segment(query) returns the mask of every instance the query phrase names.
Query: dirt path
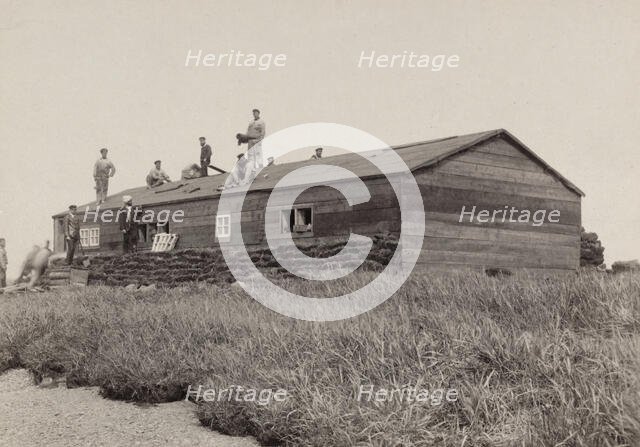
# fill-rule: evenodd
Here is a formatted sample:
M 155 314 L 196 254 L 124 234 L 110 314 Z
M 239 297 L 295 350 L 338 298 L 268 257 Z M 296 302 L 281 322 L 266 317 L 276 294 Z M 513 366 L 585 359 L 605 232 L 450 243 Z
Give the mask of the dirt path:
M 5 446 L 155 446 L 167 447 L 182 446 L 253 447 L 258 445 L 253 439 L 232 437 L 213 432 L 201 426 L 194 413 L 194 405 L 183 401 L 143 407 L 128 403 L 105 399 L 99 396 L 96 388 L 67 389 L 63 386 L 58 387 L 55 383 L 49 388 L 34 385 L 30 374 L 24 370 L 10 370 L 0 376 L 0 445 Z

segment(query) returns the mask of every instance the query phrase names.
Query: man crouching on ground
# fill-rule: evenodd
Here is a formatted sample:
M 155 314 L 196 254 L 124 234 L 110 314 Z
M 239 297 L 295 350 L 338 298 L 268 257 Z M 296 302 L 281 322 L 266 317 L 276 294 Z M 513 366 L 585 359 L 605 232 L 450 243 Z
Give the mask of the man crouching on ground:
M 36 245 L 34 245 L 32 249 L 27 255 L 22 265 L 21 273 L 15 284 L 17 288 L 19 284 L 28 281 L 27 287 L 30 289 L 37 285 L 49 266 L 50 261 L 61 258 L 64 254 L 54 255 L 49 248 L 49 241 L 46 241 L 43 247 Z

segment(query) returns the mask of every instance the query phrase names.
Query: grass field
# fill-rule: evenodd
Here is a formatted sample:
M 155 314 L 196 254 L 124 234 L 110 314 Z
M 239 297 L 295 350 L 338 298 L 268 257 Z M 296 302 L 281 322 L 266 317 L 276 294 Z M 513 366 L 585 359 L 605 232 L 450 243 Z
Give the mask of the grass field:
M 285 318 L 261 306 L 237 288 L 195 284 L 145 295 L 132 295 L 119 288 L 100 287 L 29 295 L 0 296 L 0 370 L 24 366 L 39 375 L 66 374 L 69 385 L 97 385 L 110 398 L 155 402 L 183 399 L 188 386 L 200 384 L 220 389 L 235 385 L 256 389 L 283 388 L 290 394 L 288 400 L 262 405 L 252 402 L 224 401 L 198 404 L 201 423 L 228 434 L 251 434 L 266 444 L 325 446 L 375 445 L 512 446 L 640 446 L 640 276 L 583 273 L 562 279 L 537 279 L 521 275 L 505 278 L 491 278 L 469 274 L 453 274 L 410 280 L 395 296 L 375 310 L 345 322 L 313 323 Z M 460 396 L 456 402 L 357 402 L 358 387 L 369 384 L 379 388 L 396 388 L 408 385 L 430 389 L 456 389 Z M 301 290 L 309 285 L 289 280 L 287 287 Z M 356 280 L 366 284 L 373 274 L 360 273 Z

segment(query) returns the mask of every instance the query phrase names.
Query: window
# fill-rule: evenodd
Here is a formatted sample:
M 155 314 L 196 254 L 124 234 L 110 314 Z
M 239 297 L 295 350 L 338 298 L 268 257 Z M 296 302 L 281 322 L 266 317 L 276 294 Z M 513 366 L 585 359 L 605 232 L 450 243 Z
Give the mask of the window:
M 147 224 L 141 224 L 140 226 L 139 224 L 138 231 L 139 241 L 146 242 L 147 242 L 147 232 L 148 234 L 147 228 Z
M 80 229 L 80 241 L 81 245 L 85 248 L 95 247 L 99 247 L 100 243 L 100 228 L 96 227 L 97 228 Z
M 140 241 L 147 243 L 153 243 L 154 238 L 156 234 L 161 233 L 169 233 L 169 222 L 167 221 L 164 225 L 156 222 L 143 224 L 140 224 L 138 228 L 139 232 L 139 237 Z
M 313 212 L 311 207 L 307 206 L 297 206 L 290 210 L 284 210 L 282 213 L 281 225 L 282 233 L 294 233 L 298 234 L 311 233 L 313 230 Z
M 167 220 L 164 224 L 158 223 L 157 226 L 157 233 L 169 233 L 169 223 Z
M 230 215 L 217 215 L 216 220 L 216 236 L 219 238 L 226 237 L 230 237 Z

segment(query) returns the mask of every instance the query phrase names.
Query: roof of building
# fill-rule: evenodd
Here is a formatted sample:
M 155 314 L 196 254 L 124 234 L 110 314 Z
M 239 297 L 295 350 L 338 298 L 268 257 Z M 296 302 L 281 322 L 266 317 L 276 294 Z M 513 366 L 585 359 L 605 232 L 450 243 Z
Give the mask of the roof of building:
M 568 188 L 578 194 L 584 196 L 582 191 L 506 130 L 498 129 L 483 132 L 400 145 L 390 148 L 399 154 L 411 171 L 434 165 L 452 156 L 494 137 L 501 136 L 510 139 L 526 153 L 540 164 Z M 219 195 L 218 187 L 224 184 L 228 174 L 221 174 L 195 179 L 174 181 L 157 188 L 139 187 L 131 188 L 109 196 L 100 208 L 105 210 L 122 207 L 122 196 L 127 195 L 132 196 L 136 205 L 157 205 L 211 197 Z M 251 185 L 251 190 L 271 190 L 283 176 L 300 167 L 315 164 L 328 164 L 342 167 L 363 178 L 384 175 L 366 158 L 375 157 L 375 151 L 356 154 L 350 153 L 327 157 L 317 160 L 313 159 L 289 163 L 275 164 L 264 168 Z M 79 210 L 95 209 L 95 201 L 79 206 Z M 52 216 L 57 217 L 67 214 L 65 211 Z

